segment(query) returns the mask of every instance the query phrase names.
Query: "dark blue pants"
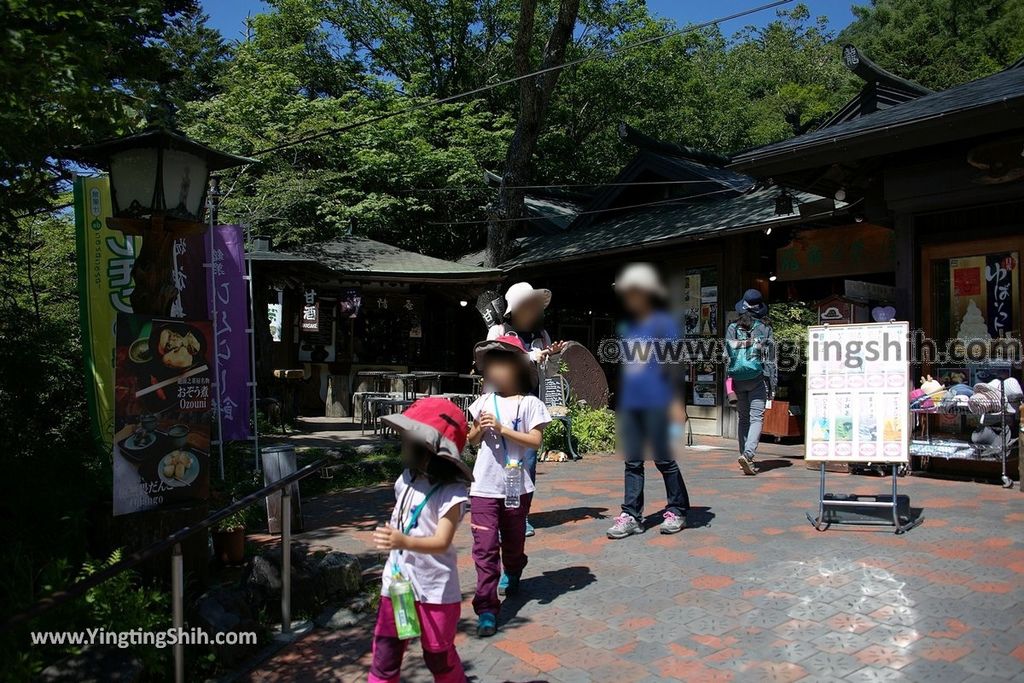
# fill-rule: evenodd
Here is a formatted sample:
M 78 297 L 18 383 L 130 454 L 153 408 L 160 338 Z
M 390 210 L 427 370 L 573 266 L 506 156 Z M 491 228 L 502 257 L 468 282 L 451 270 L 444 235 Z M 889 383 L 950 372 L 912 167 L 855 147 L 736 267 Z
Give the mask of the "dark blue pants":
M 644 469 L 645 454 L 649 445 L 653 460 L 664 481 L 667 501 L 666 510 L 683 516 L 690 505 L 687 490 L 678 465 L 672 455 L 669 440 L 669 418 L 667 408 L 650 409 L 622 409 L 618 411 L 620 441 L 625 460 L 625 492 L 622 510 L 639 521 L 643 520 L 645 474 Z

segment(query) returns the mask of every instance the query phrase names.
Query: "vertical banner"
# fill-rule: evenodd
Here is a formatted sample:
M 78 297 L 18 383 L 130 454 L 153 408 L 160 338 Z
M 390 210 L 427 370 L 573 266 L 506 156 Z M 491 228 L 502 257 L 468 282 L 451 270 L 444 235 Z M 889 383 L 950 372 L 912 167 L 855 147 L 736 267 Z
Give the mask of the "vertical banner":
M 223 441 L 244 440 L 250 438 L 250 375 L 249 352 L 250 346 L 246 330 L 248 326 L 248 295 L 245 274 L 244 238 L 241 225 L 220 225 L 213 229 L 213 251 L 208 260 L 214 270 L 216 290 L 209 293 L 209 312 L 217 311 L 215 320 L 217 345 L 216 356 L 219 369 L 220 395 L 220 410 Z
M 132 269 L 140 242 L 138 238 L 127 236 L 106 226 L 106 219 L 112 215 L 109 181 L 107 176 L 89 177 L 79 176 L 74 179 L 74 205 L 80 302 L 80 320 L 86 371 L 86 388 L 93 436 L 98 448 L 104 453 L 111 453 L 114 431 L 114 369 L 115 324 L 118 312 L 131 312 L 130 297 L 133 289 Z
M 208 498 L 209 490 L 209 455 L 212 407 L 211 386 L 213 374 L 213 335 L 211 322 L 154 317 L 121 313 L 117 318 L 115 381 L 115 430 L 113 448 L 113 511 L 116 516 Z
M 179 293 L 172 303 L 170 316 L 176 318 L 209 319 L 208 278 L 203 264 L 207 262 L 208 240 L 205 234 L 181 236 L 175 240 L 172 253 L 172 279 Z

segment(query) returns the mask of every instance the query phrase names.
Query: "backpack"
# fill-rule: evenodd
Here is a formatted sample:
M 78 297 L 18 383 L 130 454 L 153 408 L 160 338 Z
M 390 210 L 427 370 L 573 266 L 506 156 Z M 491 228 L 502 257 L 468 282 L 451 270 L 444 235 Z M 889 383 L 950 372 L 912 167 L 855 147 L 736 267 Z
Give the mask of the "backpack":
M 749 380 L 758 378 L 765 372 L 762 357 L 762 340 L 752 333 L 759 323 L 755 324 L 749 331 L 736 325 L 737 340 L 753 339 L 754 343 L 748 346 L 739 348 L 727 345 L 729 360 L 727 371 L 728 376 L 735 380 Z

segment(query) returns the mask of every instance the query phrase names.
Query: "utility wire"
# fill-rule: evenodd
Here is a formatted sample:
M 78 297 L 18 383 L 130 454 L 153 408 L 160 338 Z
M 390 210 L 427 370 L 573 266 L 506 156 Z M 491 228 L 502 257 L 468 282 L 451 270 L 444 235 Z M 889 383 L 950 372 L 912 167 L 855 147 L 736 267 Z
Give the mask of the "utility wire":
M 684 202 L 694 199 L 730 192 L 736 192 L 736 188 L 723 188 L 723 189 L 681 197 L 608 208 L 589 210 L 578 212 L 576 216 L 599 214 L 630 209 L 654 207 Z M 441 221 L 425 223 L 428 225 L 445 226 L 476 225 L 492 223 L 520 222 L 538 220 L 539 216 L 520 216 L 522 217 L 489 220 L 485 219 L 448 222 Z
M 625 45 L 600 51 L 596 50 L 590 54 L 564 63 L 537 70 L 524 75 L 512 77 L 467 91 L 440 98 L 433 99 L 398 110 L 329 129 L 250 153 L 250 157 L 260 156 L 332 135 L 347 132 L 351 130 L 413 112 L 473 96 L 526 79 L 574 66 L 599 58 L 604 59 L 620 53 L 724 22 L 788 4 L 795 0 L 776 0 L 762 5 L 696 24 L 689 25 L 680 29 Z

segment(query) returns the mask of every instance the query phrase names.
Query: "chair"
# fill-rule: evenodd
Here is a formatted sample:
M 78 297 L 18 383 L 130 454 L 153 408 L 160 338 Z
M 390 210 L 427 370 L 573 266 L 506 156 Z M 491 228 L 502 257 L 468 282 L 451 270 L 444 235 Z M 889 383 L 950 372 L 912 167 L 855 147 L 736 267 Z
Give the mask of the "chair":
M 572 459 L 578 460 L 583 458 L 575 451 L 572 441 L 572 418 L 568 405 L 570 393 L 570 388 L 566 379 L 560 375 L 544 378 L 541 397 L 553 420 L 563 423 L 566 433 L 567 450 Z

